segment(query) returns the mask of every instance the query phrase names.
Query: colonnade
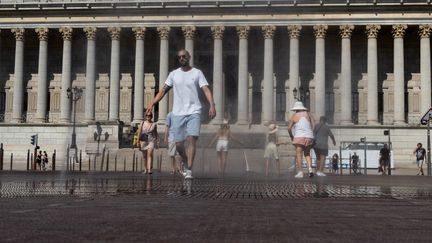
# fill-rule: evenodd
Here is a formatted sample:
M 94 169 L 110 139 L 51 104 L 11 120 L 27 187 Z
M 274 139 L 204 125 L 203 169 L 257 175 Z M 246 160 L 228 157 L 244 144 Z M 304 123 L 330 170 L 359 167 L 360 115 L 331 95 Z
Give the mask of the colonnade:
M 340 125 L 352 125 L 351 37 L 355 25 L 340 25 L 339 30 L 341 40 Z M 378 81 L 377 38 L 382 26 L 375 24 L 366 25 L 367 52 L 367 125 L 378 125 Z M 391 27 L 394 40 L 394 105 L 393 124 L 398 125 L 405 124 L 404 36 L 408 25 L 396 24 Z M 260 26 L 264 41 L 262 108 L 262 124 L 274 120 L 274 88 L 273 42 L 276 26 L 272 25 Z M 251 26 L 236 26 L 239 44 L 238 55 L 238 107 L 237 124 L 249 124 L 250 102 L 248 75 L 248 38 Z M 315 85 L 312 109 L 316 117 L 325 115 L 325 60 L 325 40 L 329 25 L 313 25 L 315 40 Z M 43 27 L 35 29 L 39 40 L 37 107 L 34 122 L 45 122 L 48 114 L 48 88 L 47 69 L 48 37 L 49 28 Z M 118 27 L 107 27 L 111 40 L 111 55 L 109 85 L 109 121 L 119 121 L 120 77 L 120 34 L 122 29 Z M 222 122 L 224 113 L 223 72 L 223 42 L 225 26 L 210 26 L 213 39 L 213 86 L 214 98 L 218 113 L 213 123 L 218 124 Z M 96 46 L 95 40 L 98 27 L 87 27 L 83 29 L 87 39 L 87 46 L 85 88 L 85 121 L 95 121 Z M 11 30 L 15 37 L 15 56 L 13 90 L 13 108 L 11 122 L 22 122 L 24 95 L 23 65 L 24 59 L 24 33 L 29 29 L 15 28 Z M 144 43 L 146 27 L 132 27 L 135 38 L 135 60 L 133 112 L 133 121 L 143 120 L 144 102 Z M 63 27 L 59 29 L 63 39 L 63 55 L 62 60 L 60 121 L 66 123 L 71 121 L 71 106 L 66 90 L 71 87 L 72 43 L 73 27 Z M 300 82 L 299 67 L 299 58 L 301 54 L 299 47 L 299 40 L 302 30 L 302 25 L 290 25 L 285 27 L 289 35 L 289 80 L 286 85 L 286 117 L 295 100 L 292 94 L 293 89 L 299 89 Z M 423 111 L 431 107 L 431 84 L 430 41 L 431 25 L 419 25 L 420 42 L 421 110 Z M 172 26 L 161 26 L 156 28 L 160 40 L 159 87 L 162 87 L 169 72 L 169 37 Z M 191 64 L 193 64 L 194 40 L 197 27 L 189 25 L 181 27 L 185 40 L 185 47 L 192 55 Z M 168 102 L 165 98 L 159 105 L 159 120 L 163 123 L 168 112 Z

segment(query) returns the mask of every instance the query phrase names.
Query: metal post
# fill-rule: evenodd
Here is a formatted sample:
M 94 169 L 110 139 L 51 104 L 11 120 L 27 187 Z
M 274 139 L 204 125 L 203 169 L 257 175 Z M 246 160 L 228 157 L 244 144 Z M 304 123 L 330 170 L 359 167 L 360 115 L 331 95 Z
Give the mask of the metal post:
M 126 158 L 124 158 L 124 171 L 126 171 Z
M 79 170 L 81 173 L 82 169 L 82 150 L 80 150 L 79 159 Z
M 37 152 L 37 146 L 35 146 L 34 151 L 34 158 L 33 156 L 34 160 L 32 162 L 32 169 L 35 170 L 36 170 L 36 166 Z
M 27 170 L 30 170 L 30 168 L 31 170 L 30 165 L 31 161 L 33 161 L 33 153 L 31 153 L 30 156 L 30 163 L 28 164 L 27 165 Z
M 427 170 L 427 175 L 430 176 L 431 176 L 431 150 L 430 133 L 430 116 L 428 120 L 427 133 L 427 155 L 428 159 Z
M 117 169 L 117 153 L 115 156 L 115 163 L 114 168 L 115 166 L 114 170 L 116 173 Z
M 91 169 L 91 157 L 89 154 L 88 165 L 88 171 L 92 170 Z
M 132 168 L 132 172 L 136 171 L 135 170 L 135 161 L 133 161 Z
M 3 170 L 4 152 L 3 145 L 3 143 L 1 143 L 0 146 L 0 170 Z
M 30 149 L 28 149 L 27 152 L 27 159 L 26 163 L 27 161 L 26 165 L 26 169 L 29 170 L 30 158 Z
M 101 162 L 100 171 L 103 171 L 103 168 L 105 156 L 106 145 L 105 143 L 103 148 Z
M 106 168 L 106 171 L 109 171 L 109 149 L 107 152 Z
M 66 166 L 67 164 L 66 168 L 68 172 L 69 170 L 69 163 L 70 151 L 70 147 L 68 143 L 67 147 L 66 160 Z
M 367 175 L 367 144 L 366 137 L 364 137 L 364 146 L 365 144 L 364 149 L 364 175 Z
M 11 153 L 10 166 L 10 171 L 12 171 L 13 167 L 13 153 Z
M 55 171 L 56 165 L 56 151 L 55 149 L 52 157 L 52 171 Z
M 392 148 L 390 138 L 390 131 L 389 129 L 388 140 L 388 145 L 390 153 L 389 154 L 389 162 L 388 171 L 388 175 L 391 175 L 391 154 Z
M 75 148 L 75 153 L 73 159 L 71 158 L 72 163 L 71 167 L 72 165 L 72 171 L 75 171 L 75 165 L 76 161 L 75 158 L 77 157 L 76 152 L 77 152 Z
M 342 144 L 340 145 L 339 154 L 339 164 L 340 162 L 339 170 L 339 174 L 342 175 Z

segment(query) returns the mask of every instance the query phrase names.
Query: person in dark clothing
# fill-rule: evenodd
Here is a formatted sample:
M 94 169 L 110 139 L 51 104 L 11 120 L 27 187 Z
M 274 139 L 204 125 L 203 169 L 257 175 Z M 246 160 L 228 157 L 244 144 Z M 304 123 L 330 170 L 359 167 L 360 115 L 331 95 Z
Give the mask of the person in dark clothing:
M 383 173 L 382 174 L 382 175 L 386 175 L 387 173 L 388 166 L 390 166 L 390 151 L 388 148 L 387 144 L 384 144 L 384 147 L 380 149 L 380 154 L 379 165 L 380 163 L 379 172 Z
M 416 155 L 416 162 L 418 167 L 418 171 L 417 175 L 424 175 L 423 168 L 423 164 L 426 157 L 426 150 L 422 147 L 422 143 L 418 143 L 416 148 L 413 153 L 414 154 Z

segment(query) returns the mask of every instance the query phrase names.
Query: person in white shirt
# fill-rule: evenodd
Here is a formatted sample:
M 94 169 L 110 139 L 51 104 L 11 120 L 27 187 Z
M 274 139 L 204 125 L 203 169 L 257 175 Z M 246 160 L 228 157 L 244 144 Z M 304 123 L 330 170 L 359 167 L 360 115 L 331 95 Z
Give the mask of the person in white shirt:
M 208 86 L 209 85 L 201 70 L 191 67 L 189 63 L 190 55 L 185 49 L 181 49 L 178 53 L 177 57 L 181 67 L 172 71 L 169 75 L 165 83 L 153 100 L 147 107 L 147 111 L 152 111 L 154 106 L 168 93 L 172 87 L 174 95 L 172 114 L 172 128 L 177 151 L 180 155 L 183 161 L 187 161 L 187 168 L 184 175 L 186 179 L 192 179 L 192 167 L 196 150 L 196 142 L 200 133 L 200 128 L 201 122 L 200 117 L 202 105 L 199 99 L 199 90 L 202 90 L 210 106 L 208 113 L 210 118 L 216 117 L 216 111 L 212 93 Z M 183 144 L 186 139 L 188 143 L 187 152 Z

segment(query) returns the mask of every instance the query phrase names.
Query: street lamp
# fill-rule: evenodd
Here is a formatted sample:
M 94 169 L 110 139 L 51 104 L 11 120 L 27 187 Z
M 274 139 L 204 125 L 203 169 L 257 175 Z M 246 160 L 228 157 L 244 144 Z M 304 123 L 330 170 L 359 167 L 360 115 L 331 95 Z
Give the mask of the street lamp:
M 302 101 L 306 107 L 309 107 L 309 102 L 308 98 L 310 94 L 309 90 L 305 90 L 301 87 L 300 86 L 298 91 L 296 87 L 293 90 L 293 94 L 294 98 L 298 101 Z
M 78 100 L 82 97 L 83 90 L 82 88 L 74 87 L 72 88 L 68 88 L 67 91 L 67 96 L 73 103 L 73 123 L 72 140 L 70 148 L 77 150 L 76 141 L 76 133 L 75 129 L 76 125 L 76 104 Z

